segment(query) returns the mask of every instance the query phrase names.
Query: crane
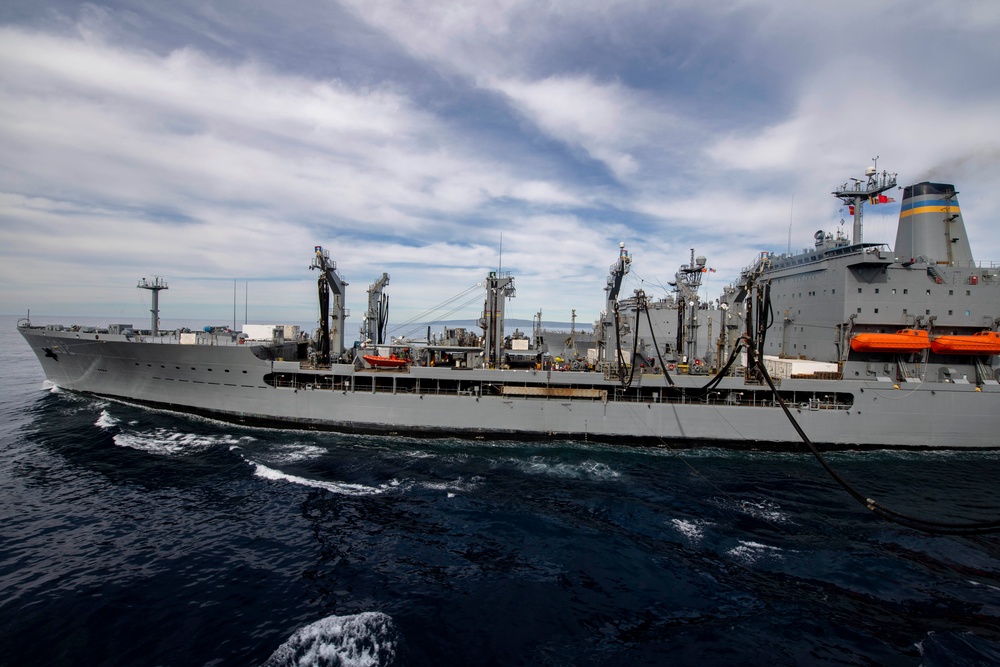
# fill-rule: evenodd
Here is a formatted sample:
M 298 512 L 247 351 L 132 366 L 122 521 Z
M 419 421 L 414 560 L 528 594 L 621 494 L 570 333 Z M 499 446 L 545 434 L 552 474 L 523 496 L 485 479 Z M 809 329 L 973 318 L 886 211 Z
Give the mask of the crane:
M 318 288 L 320 319 L 319 364 L 330 365 L 332 357 L 340 358 L 343 354 L 343 324 L 346 314 L 344 305 L 345 301 L 345 289 L 348 284 L 337 272 L 336 263 L 331 260 L 329 252 L 318 245 L 314 247 L 315 253 L 309 269 L 319 269 Z M 333 294 L 331 314 L 331 289 Z M 331 329 L 331 317 L 333 322 Z

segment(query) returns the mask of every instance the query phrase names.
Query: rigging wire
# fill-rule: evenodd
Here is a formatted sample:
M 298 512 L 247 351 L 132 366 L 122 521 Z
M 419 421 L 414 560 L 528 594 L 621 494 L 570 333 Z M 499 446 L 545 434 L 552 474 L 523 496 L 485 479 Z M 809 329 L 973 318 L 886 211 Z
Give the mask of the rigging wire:
M 477 294 L 470 299 L 459 304 L 450 310 L 431 320 L 431 322 L 443 320 L 480 300 L 482 296 Z M 428 322 L 422 321 L 415 327 L 400 334 L 403 338 L 407 338 L 423 328 Z M 429 316 L 435 312 L 432 309 L 424 314 Z
M 641 281 L 648 282 L 653 285 L 657 287 L 665 293 L 669 295 L 670 291 L 663 284 L 658 277 L 653 280 L 647 280 L 640 275 L 636 273 L 634 269 L 630 269 L 631 273 L 637 278 Z
M 473 290 L 481 287 L 480 282 L 470 286 L 442 302 L 429 308 L 397 326 L 407 326 L 431 315 L 436 311 L 448 305 L 456 300 L 465 296 Z
M 431 307 L 424 311 L 393 327 L 397 331 L 406 327 L 419 323 L 416 327 L 403 333 L 403 337 L 408 337 L 423 327 L 424 322 L 438 311 L 451 304 L 457 300 L 465 297 L 471 292 L 481 287 L 481 284 L 474 284 L 440 303 Z M 473 303 L 479 299 L 479 295 L 477 295 L 469 300 L 464 302 L 447 313 L 436 319 L 442 319 Z

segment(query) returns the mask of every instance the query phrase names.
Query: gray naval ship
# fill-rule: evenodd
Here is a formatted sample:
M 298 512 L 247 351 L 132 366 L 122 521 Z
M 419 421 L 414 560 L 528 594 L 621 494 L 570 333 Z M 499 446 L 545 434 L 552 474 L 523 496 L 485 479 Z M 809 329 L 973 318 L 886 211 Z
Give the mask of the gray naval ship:
M 896 188 L 896 175 L 869 168 L 865 179 L 853 179 L 832 193 L 854 209 L 853 236 L 816 231 L 813 246 L 800 253 L 760 253 L 718 299 L 704 301 L 699 294 L 707 260 L 693 255 L 677 272 L 669 294 L 658 299 L 639 290 L 627 297 L 618 293 L 634 259 L 622 243 L 606 285 L 606 307 L 589 337 L 542 332 L 540 312 L 530 335 L 505 332 L 505 304 L 514 294 L 514 277 L 494 271 L 486 278 L 481 333 L 454 328 L 422 339 L 385 339 L 387 273 L 371 285 L 360 345 L 344 349 L 345 283 L 326 249 L 315 247 L 312 268 L 317 269 L 321 320 L 314 336 L 286 326 L 246 326 L 243 331 L 159 331 L 157 295 L 166 282 L 139 283 L 154 296 L 149 331 L 122 324 L 100 329 L 19 323 L 20 332 L 36 354 L 49 381 L 65 390 L 244 424 L 408 436 L 454 436 L 478 439 L 561 439 L 675 446 L 713 445 L 747 449 L 793 449 L 801 445 L 801 432 L 822 448 L 995 448 L 1000 446 L 1000 281 L 997 268 L 975 262 L 953 185 L 925 182 L 904 188 L 895 246 L 862 241 L 863 209 Z

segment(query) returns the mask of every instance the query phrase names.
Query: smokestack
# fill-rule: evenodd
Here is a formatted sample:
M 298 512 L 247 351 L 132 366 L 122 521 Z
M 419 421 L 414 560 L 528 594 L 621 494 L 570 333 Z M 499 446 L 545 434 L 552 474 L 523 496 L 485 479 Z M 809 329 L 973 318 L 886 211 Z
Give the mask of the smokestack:
M 894 252 L 901 261 L 922 258 L 930 262 L 945 263 L 952 266 L 971 266 L 974 261 L 954 186 L 950 184 L 923 182 L 905 187 L 901 207 Z

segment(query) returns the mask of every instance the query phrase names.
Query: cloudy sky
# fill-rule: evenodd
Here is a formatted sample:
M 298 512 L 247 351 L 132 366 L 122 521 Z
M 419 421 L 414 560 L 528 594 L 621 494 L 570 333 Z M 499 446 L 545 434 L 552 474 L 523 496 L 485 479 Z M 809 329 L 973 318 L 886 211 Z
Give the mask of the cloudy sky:
M 656 296 L 693 248 L 713 266 L 705 296 L 714 297 L 759 250 L 786 251 L 806 247 L 817 229 L 835 230 L 846 215 L 830 190 L 873 163 L 899 175 L 900 185 L 929 180 L 955 183 L 978 261 L 1000 261 L 1000 3 L 748 1 L 480 0 L 473 2 L 378 0 L 119 1 L 86 3 L 37 0 L 5 0 L 0 7 L 0 314 L 94 315 L 143 323 L 150 295 L 135 288 L 137 279 L 164 276 L 171 288 L 161 296 L 162 316 L 231 321 L 236 280 L 241 320 L 247 293 L 250 321 L 314 321 L 316 273 L 307 270 L 315 244 L 328 248 L 349 285 L 349 332 L 359 326 L 369 284 L 388 271 L 391 322 L 407 321 L 470 289 L 500 264 L 515 275 L 514 317 L 569 321 L 571 307 L 589 325 L 602 309 L 607 271 L 623 240 L 634 254 L 633 274 L 622 293 L 643 287 Z M 864 240 L 893 243 L 898 204 L 869 208 Z M 482 292 L 472 289 L 437 315 L 475 317 L 482 306 Z

